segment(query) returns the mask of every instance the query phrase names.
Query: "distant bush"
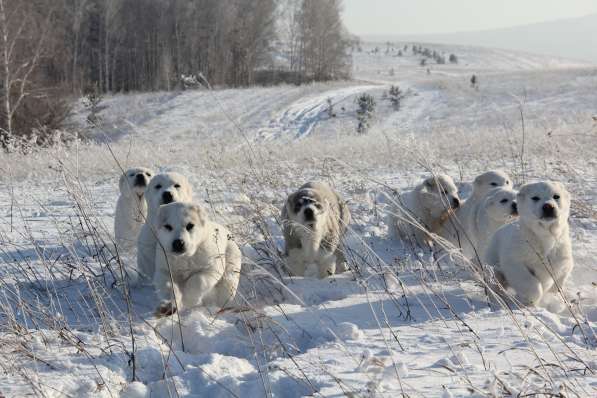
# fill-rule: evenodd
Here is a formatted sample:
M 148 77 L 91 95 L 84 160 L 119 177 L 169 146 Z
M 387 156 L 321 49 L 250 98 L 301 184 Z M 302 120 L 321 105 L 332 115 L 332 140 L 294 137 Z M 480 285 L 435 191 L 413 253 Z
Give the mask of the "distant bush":
M 476 75 L 474 74 L 473 74 L 470 80 L 471 86 L 473 88 L 478 89 L 478 79 Z
M 422 58 L 420 61 L 420 66 L 426 66 L 427 64 L 427 60 L 426 58 Z
M 360 134 L 365 134 L 369 129 L 372 118 L 375 110 L 376 104 L 374 97 L 366 93 L 365 93 L 356 98 L 357 108 L 357 118 L 358 122 L 357 131 Z
M 389 90 L 388 93 L 388 98 L 391 103 L 394 110 L 397 111 L 400 109 L 401 101 L 404 96 L 404 95 L 399 86 L 396 86 L 392 85 Z
M 59 88 L 33 87 L 28 90 L 36 94 L 24 96 L 18 107 L 12 116 L 12 131 L 0 127 L 0 148 L 7 150 L 14 150 L 14 143 L 27 141 L 31 143 L 36 143 L 41 146 L 46 146 L 54 141 L 55 131 L 62 128 L 71 111 L 71 104 L 66 90 Z M 0 112 L 0 126 L 7 126 L 6 112 Z M 19 96 L 18 92 L 11 96 L 14 104 Z
M 335 109 L 334 108 L 334 104 L 332 98 L 329 98 L 329 96 L 326 100 L 328 106 L 327 107 L 326 111 L 328 115 L 329 119 L 330 118 L 336 117 Z
M 103 100 L 103 96 L 97 85 L 93 86 L 95 87 L 90 88 L 83 98 L 83 104 L 90 112 L 87 118 L 87 122 L 91 127 L 98 125 L 100 122 L 99 112 L 100 112 L 107 107 L 100 105 Z
M 454 54 L 450 54 L 449 58 L 449 62 L 453 64 L 457 64 L 458 62 L 458 57 Z

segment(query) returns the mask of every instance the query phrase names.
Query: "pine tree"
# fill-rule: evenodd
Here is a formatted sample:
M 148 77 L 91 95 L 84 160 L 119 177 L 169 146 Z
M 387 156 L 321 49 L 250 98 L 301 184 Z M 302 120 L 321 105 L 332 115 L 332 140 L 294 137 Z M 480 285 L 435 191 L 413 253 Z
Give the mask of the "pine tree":
M 357 122 L 358 120 L 357 132 L 360 134 L 365 134 L 369 130 L 370 126 L 373 116 L 375 110 L 376 104 L 374 97 L 366 93 L 365 93 L 356 98 L 357 108 Z

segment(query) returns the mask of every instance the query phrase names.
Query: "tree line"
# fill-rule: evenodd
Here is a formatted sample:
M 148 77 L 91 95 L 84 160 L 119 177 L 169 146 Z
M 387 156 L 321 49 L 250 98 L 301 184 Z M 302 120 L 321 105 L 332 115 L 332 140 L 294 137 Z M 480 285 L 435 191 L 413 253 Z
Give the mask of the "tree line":
M 182 75 L 199 76 L 213 86 L 244 86 L 282 81 L 299 82 L 345 78 L 350 75 L 349 37 L 341 20 L 342 0 L 0 0 L 0 88 L 2 92 L 0 118 L 0 139 L 3 143 L 8 136 L 27 134 L 33 129 L 55 128 L 62 124 L 68 113 L 68 98 L 92 91 L 103 93 L 112 92 L 171 90 L 182 88 Z

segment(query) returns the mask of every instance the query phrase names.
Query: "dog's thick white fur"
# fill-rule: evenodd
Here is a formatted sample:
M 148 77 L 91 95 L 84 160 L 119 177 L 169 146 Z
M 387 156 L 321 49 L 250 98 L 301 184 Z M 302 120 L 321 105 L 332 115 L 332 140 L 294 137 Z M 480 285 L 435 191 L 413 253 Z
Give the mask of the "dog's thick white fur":
M 472 246 L 476 249 L 476 253 L 471 247 L 468 252 L 463 248 L 464 254 L 469 258 L 474 258 L 478 255 L 480 259 L 484 258 L 488 243 L 494 233 L 502 226 L 515 220 L 518 215 L 517 200 L 517 192 L 511 189 L 503 188 L 498 188 L 488 192 L 485 198 L 477 208 L 470 232 L 470 237 L 472 241 Z
M 158 238 L 163 250 L 159 246 L 156 250 L 156 268 L 154 278 L 154 285 L 161 301 L 157 311 L 158 316 L 170 315 L 176 311 L 200 305 L 219 309 L 231 306 L 235 297 L 239 282 L 241 267 L 241 252 L 226 228 L 209 220 L 205 211 L 201 206 L 189 203 L 173 203 L 159 207 L 156 225 L 158 232 Z
M 452 178 L 447 175 L 440 174 L 427 178 L 413 190 L 401 194 L 390 206 L 387 219 L 390 237 L 402 240 L 410 244 L 421 247 L 428 247 L 431 243 L 430 233 L 438 233 L 446 215 L 460 206 L 460 200 L 457 188 Z
M 141 167 L 128 169 L 120 178 L 119 183 L 120 195 L 117 201 L 115 213 L 114 230 L 115 242 L 119 250 L 128 252 L 136 246 L 138 236 L 147 215 L 147 204 L 145 198 L 145 190 L 154 173 L 149 169 Z
M 287 257 L 287 267 L 292 275 L 323 278 L 346 270 L 346 261 L 343 253 L 342 242 L 351 218 L 349 210 L 342 198 L 327 185 L 320 182 L 309 182 L 301 187 L 298 191 L 289 196 L 281 213 L 285 243 L 285 253 Z
M 156 175 L 152 179 L 146 189 L 145 193 L 148 209 L 146 220 L 140 231 L 137 244 L 137 270 L 142 281 L 147 282 L 152 280 L 154 275 L 157 231 L 155 227 L 156 217 L 160 206 L 166 204 L 173 202 L 188 202 L 192 201 L 192 189 L 186 177 L 177 173 L 170 172 Z
M 472 193 L 454 213 L 452 220 L 443 224 L 439 234 L 457 247 L 460 247 L 465 256 L 474 259 L 482 259 L 478 244 L 478 240 L 476 235 L 478 231 L 478 216 L 484 212 L 484 203 L 489 193 L 497 188 L 512 189 L 512 183 L 507 174 L 502 171 L 496 170 L 492 170 L 478 176 L 474 179 Z
M 524 305 L 538 305 L 546 292 L 555 292 L 563 286 L 573 267 L 573 261 L 568 221 L 570 205 L 570 195 L 562 184 L 555 182 L 540 182 L 524 185 L 517 196 L 519 220 L 498 229 L 491 239 L 485 257 L 485 263 L 493 267 L 497 279 L 505 287 L 514 291 L 517 298 Z

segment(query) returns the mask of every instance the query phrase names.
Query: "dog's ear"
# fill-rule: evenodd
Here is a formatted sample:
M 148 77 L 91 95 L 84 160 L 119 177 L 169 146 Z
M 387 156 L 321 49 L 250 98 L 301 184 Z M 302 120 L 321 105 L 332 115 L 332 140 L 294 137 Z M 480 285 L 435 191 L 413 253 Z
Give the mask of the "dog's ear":
M 521 186 L 517 194 L 516 199 L 519 203 L 524 201 L 524 200 L 527 196 L 527 186 L 528 184 Z
M 169 209 L 171 204 L 167 204 L 163 205 L 160 205 L 157 210 L 157 214 L 156 219 L 158 221 L 158 225 L 160 225 L 166 222 L 168 217 Z
M 564 184 L 562 184 L 562 183 L 557 181 L 552 183 L 560 195 L 564 196 L 569 197 L 570 195 Z
M 289 195 L 286 202 L 285 207 L 287 207 L 287 210 L 294 214 L 294 209 L 298 195 L 299 192 L 298 191 Z
M 119 189 L 121 194 L 126 197 L 130 197 L 131 192 L 130 187 L 128 182 L 127 173 L 125 172 L 121 174 L 119 181 Z
M 433 192 L 435 185 L 436 182 L 434 177 L 432 176 L 427 178 L 426 178 L 420 186 L 420 190 L 424 192 Z
M 191 211 L 195 213 L 198 220 L 200 224 L 200 226 L 204 226 L 207 222 L 208 221 L 208 217 L 207 213 L 202 206 L 201 206 L 197 204 L 191 204 L 190 207 Z

